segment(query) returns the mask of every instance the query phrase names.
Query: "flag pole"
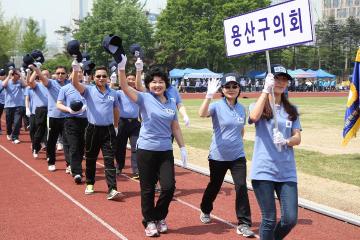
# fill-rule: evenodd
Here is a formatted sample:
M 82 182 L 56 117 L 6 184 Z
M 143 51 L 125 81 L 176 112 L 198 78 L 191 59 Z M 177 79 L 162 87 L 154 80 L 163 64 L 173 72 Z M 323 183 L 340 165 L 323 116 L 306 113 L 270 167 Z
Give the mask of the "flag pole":
M 274 87 L 273 87 L 271 91 L 272 100 L 271 102 L 271 106 L 273 114 L 274 124 L 275 125 L 274 128 L 277 132 L 278 130 L 278 124 L 276 111 L 275 104 Z M 267 49 L 265 52 L 266 53 L 267 71 L 269 73 L 271 73 L 271 66 L 269 52 Z M 276 146 L 278 152 L 281 152 L 281 146 L 277 145 Z

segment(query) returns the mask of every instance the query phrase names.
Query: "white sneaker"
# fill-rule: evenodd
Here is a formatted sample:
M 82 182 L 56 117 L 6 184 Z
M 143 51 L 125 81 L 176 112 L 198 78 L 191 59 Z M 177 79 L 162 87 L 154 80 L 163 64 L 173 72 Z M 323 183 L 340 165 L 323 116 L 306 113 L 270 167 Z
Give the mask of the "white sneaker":
M 71 174 L 72 173 L 71 170 L 71 166 L 70 165 L 66 167 L 65 172 L 67 174 Z
M 62 151 L 63 149 L 63 144 L 59 143 L 57 145 L 57 151 Z
M 147 226 L 145 229 L 145 235 L 149 237 L 155 237 L 159 236 L 159 232 L 158 232 L 156 224 L 153 222 L 149 222 L 148 221 Z
M 201 211 L 200 216 L 200 220 L 202 223 L 207 224 L 211 222 L 211 219 L 210 214 L 206 214 Z
M 7 140 L 11 141 L 12 140 L 12 136 L 10 135 L 5 136 L 7 137 Z
M 56 166 L 54 165 L 49 165 L 48 168 L 48 170 L 52 172 L 56 170 Z
M 161 220 L 156 223 L 158 232 L 161 233 L 166 233 L 168 231 L 168 227 L 164 218 L 163 220 Z
M 16 139 L 12 142 L 15 144 L 19 144 L 20 142 L 20 140 Z
M 33 150 L 33 156 L 34 158 L 38 158 L 38 152 L 37 154 L 35 150 Z

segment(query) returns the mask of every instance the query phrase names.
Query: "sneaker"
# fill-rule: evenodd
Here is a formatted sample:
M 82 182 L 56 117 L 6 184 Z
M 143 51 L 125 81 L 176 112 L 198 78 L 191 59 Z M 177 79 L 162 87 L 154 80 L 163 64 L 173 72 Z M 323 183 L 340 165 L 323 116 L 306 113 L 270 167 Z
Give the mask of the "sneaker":
M 211 222 L 211 219 L 210 214 L 203 213 L 201 210 L 200 217 L 200 221 L 205 224 L 207 224 Z
M 54 172 L 56 170 L 56 166 L 54 165 L 49 165 L 48 168 L 49 171 Z
M 72 173 L 71 170 L 71 166 L 70 165 L 66 167 L 65 172 L 67 174 L 71 174 Z
M 38 158 L 38 153 L 36 153 L 36 150 L 33 150 L 33 156 L 34 158 Z
M 237 227 L 237 231 L 236 229 L 237 234 L 242 235 L 245 237 L 255 237 L 255 234 L 250 228 L 247 224 L 241 224 Z
M 139 173 L 135 173 L 132 175 L 132 179 L 137 180 L 139 179 Z
M 78 174 L 74 176 L 74 182 L 77 184 L 81 184 L 82 183 L 82 179 L 81 175 Z
M 90 184 L 86 186 L 85 193 L 87 195 L 95 193 L 94 192 L 94 185 L 93 185 Z
M 11 141 L 12 140 L 12 136 L 10 135 L 8 135 L 6 136 L 7 140 Z
M 107 198 L 108 200 L 112 200 L 117 198 L 120 197 L 121 193 L 114 189 L 113 188 L 110 192 L 109 194 L 108 192 Z
M 117 176 L 121 175 L 122 171 L 122 169 L 120 169 L 116 168 L 116 175 L 119 175 Z
M 41 142 L 41 150 L 46 151 L 46 144 L 43 142 Z
M 166 223 L 165 219 L 158 221 L 156 225 L 157 227 L 158 232 L 161 233 L 166 233 L 168 231 L 168 227 Z
M 156 224 L 153 222 L 149 222 L 148 221 L 147 226 L 145 229 L 145 235 L 148 237 L 155 237 L 159 236 L 159 232 L 158 232 Z
M 63 149 L 63 144 L 59 143 L 57 145 L 57 151 L 62 151 Z
M 12 142 L 15 144 L 19 144 L 20 142 L 20 140 L 18 139 L 16 139 Z

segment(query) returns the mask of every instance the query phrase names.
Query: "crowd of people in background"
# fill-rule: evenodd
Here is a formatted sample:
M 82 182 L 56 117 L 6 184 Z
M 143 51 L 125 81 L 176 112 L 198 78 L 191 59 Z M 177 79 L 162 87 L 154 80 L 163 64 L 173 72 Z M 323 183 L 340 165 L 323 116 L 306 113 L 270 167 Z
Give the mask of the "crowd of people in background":
M 303 78 L 299 79 L 295 78 L 288 81 L 288 91 L 295 92 L 324 92 L 345 91 L 349 89 L 349 81 L 343 81 L 339 83 L 334 79 L 325 79 Z M 175 87 L 177 87 L 179 91 L 183 93 L 206 92 L 207 86 L 210 79 L 206 78 L 207 79 L 173 79 L 171 83 Z M 253 79 L 245 77 L 240 77 L 239 80 L 242 93 L 243 92 L 258 92 L 262 90 L 264 85 L 264 79 Z

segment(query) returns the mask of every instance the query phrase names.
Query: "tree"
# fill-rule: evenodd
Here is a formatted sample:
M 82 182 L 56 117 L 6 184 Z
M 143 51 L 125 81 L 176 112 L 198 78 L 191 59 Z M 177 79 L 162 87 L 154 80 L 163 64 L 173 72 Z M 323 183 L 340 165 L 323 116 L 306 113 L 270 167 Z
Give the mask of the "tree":
M 24 54 L 28 53 L 35 49 L 42 50 L 40 51 L 45 51 L 46 49 L 46 37 L 39 34 L 39 29 L 37 21 L 31 18 L 29 18 L 26 23 L 26 29 L 23 35 L 21 44 L 20 49 Z
M 111 56 L 103 50 L 102 43 L 103 39 L 106 35 L 111 34 L 117 35 L 122 38 L 125 51 L 128 52 L 129 46 L 134 43 L 139 43 L 143 48 L 147 56 L 153 47 L 154 43 L 152 35 L 153 31 L 151 26 L 147 19 L 145 14 L 142 10 L 138 1 L 136 0 L 99 0 L 94 2 L 92 15 L 79 22 L 79 30 L 74 35 L 75 39 L 79 40 L 96 63 L 96 64 L 107 65 L 111 57 Z
M 224 38 L 223 20 L 228 17 L 251 11 L 258 8 L 267 6 L 270 2 L 266 0 L 254 0 L 254 1 L 240 0 L 167 0 L 167 6 L 161 14 L 158 19 L 157 29 L 155 37 L 159 45 L 156 54 L 156 59 L 161 63 L 170 63 L 179 67 L 206 67 L 216 71 L 233 71 L 239 69 L 245 70 L 247 66 L 251 64 L 251 59 L 257 59 L 260 63 L 264 61 L 265 57 L 256 54 L 230 59 L 226 58 Z
M 68 68 L 66 69 L 70 69 L 71 61 L 72 61 L 71 57 L 64 53 L 62 53 L 54 56 L 52 59 L 46 60 L 42 66 L 42 69 L 47 69 L 51 72 L 55 72 L 55 68 L 58 66 L 64 66 Z

